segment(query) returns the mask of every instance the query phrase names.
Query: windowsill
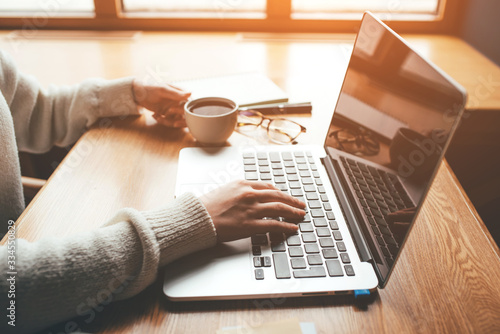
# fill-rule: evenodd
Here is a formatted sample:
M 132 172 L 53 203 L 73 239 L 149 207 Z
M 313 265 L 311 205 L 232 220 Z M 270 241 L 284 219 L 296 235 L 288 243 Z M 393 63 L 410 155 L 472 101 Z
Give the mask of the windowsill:
M 353 12 L 351 13 L 292 13 L 290 17 L 294 20 L 331 20 L 358 21 L 362 19 L 363 13 L 361 12 Z M 437 21 L 441 19 L 438 14 L 422 13 L 375 13 L 381 20 L 386 21 L 398 21 L 421 22 L 426 22 Z
M 26 18 L 27 20 L 32 19 L 42 21 L 49 19 L 56 18 L 94 18 L 96 14 L 92 11 L 45 11 L 42 10 L 38 11 L 25 11 L 21 12 L 13 11 L 0 11 L 0 18 Z
M 217 12 L 213 11 L 202 12 L 184 11 L 180 11 L 178 12 L 126 12 L 121 16 L 124 18 L 129 18 L 133 19 L 140 18 L 159 18 L 182 19 L 252 19 L 257 20 L 262 19 L 266 19 L 266 14 L 262 12 L 242 12 L 220 11 Z

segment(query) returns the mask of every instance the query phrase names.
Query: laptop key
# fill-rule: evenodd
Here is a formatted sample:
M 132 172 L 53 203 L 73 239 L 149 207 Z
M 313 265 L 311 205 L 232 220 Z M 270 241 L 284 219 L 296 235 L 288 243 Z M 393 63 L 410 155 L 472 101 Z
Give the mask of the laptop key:
M 284 167 L 289 168 L 295 167 L 295 163 L 292 161 L 284 161 L 283 163 Z
M 330 237 L 331 235 L 330 229 L 326 227 L 321 227 L 316 229 L 316 233 L 318 237 Z
M 317 244 L 315 243 L 309 243 L 304 245 L 305 252 L 308 254 L 312 254 L 319 253 L 319 248 Z
M 251 239 L 252 245 L 267 245 L 268 243 L 267 235 L 265 234 L 258 234 L 251 236 Z
M 291 195 L 294 196 L 303 196 L 303 193 L 301 189 L 292 189 L 291 191 Z
M 298 152 L 294 152 L 294 156 L 297 158 L 303 158 L 304 156 L 304 152 L 296 151 Z
M 257 159 L 260 160 L 267 160 L 267 153 L 265 152 L 257 152 Z
M 284 161 L 288 161 L 292 160 L 293 162 L 293 157 L 291 153 L 292 152 L 282 152 L 281 154 Z
M 297 168 L 300 170 L 309 170 L 309 168 L 307 164 L 305 163 L 299 163 L 298 165 L 297 163 Z
M 303 187 L 305 192 L 314 192 L 316 191 L 316 187 L 313 185 L 304 185 L 304 187 Z
M 320 209 L 322 206 L 320 201 L 314 200 L 313 201 L 309 201 L 308 204 L 310 209 Z
M 326 202 L 328 201 L 328 198 L 326 194 L 321 194 L 320 197 L 321 201 Z
M 245 179 L 248 180 L 252 181 L 256 181 L 260 178 L 259 177 L 257 172 L 245 172 Z
M 314 218 L 323 218 L 324 216 L 323 210 L 318 209 L 315 209 L 311 210 L 311 216 Z
M 255 158 L 245 158 L 243 159 L 244 165 L 252 165 L 256 164 L 256 162 Z
M 304 256 L 304 255 L 303 251 L 301 247 L 289 247 L 288 250 L 290 257 L 300 257 Z
M 296 163 L 305 163 L 307 162 L 305 158 L 301 157 L 298 157 L 295 159 Z
M 376 236 L 377 242 L 378 242 L 380 246 L 385 246 L 386 244 L 384 240 L 381 236 Z
M 328 202 L 324 203 L 323 202 L 323 207 L 325 211 L 331 211 L 332 209 L 331 204 Z
M 259 268 L 257 267 L 261 267 L 263 266 L 262 261 L 262 257 L 254 257 L 253 259 L 253 263 L 254 267 Z
M 297 172 L 295 168 L 291 167 L 286 167 L 285 165 L 286 169 L 285 167 L 285 173 L 288 174 L 297 174 Z
M 307 266 L 304 258 L 294 258 L 290 260 L 291 264 L 291 267 L 294 269 L 305 269 Z
M 314 230 L 313 225 L 309 223 L 299 223 L 299 228 L 301 232 L 313 232 Z
M 324 227 L 328 226 L 327 221 L 325 218 L 317 218 L 313 219 L 314 226 L 317 227 Z
M 311 177 L 311 173 L 307 170 L 303 170 L 299 171 L 299 173 L 300 177 L 305 178 L 305 177 L 309 177 L 309 178 Z
M 383 237 L 385 241 L 388 245 L 392 245 L 397 246 L 397 242 L 395 240 L 392 236 L 384 235 L 383 236 Z
M 259 280 L 263 280 L 264 278 L 264 273 L 263 269 L 255 269 L 255 279 Z
M 337 230 L 339 229 L 338 224 L 336 221 L 337 220 L 330 220 L 329 223 L 331 229 L 333 230 Z
M 315 266 L 308 270 L 294 270 L 293 274 L 295 278 L 301 278 L 320 277 L 326 277 L 326 273 L 325 269 L 321 266 Z
M 302 239 L 304 243 L 312 243 L 316 242 L 316 235 L 315 237 L 314 233 L 302 233 Z
M 291 278 L 290 268 L 289 267 L 288 262 L 288 258 L 286 254 L 287 253 L 276 253 L 272 255 L 273 259 L 275 274 L 277 279 L 287 279 Z
M 270 160 L 274 163 L 281 162 L 281 158 L 279 153 L 277 152 L 270 152 L 269 155 Z
M 333 212 L 331 211 L 327 211 L 326 214 L 327 219 L 330 220 L 334 220 L 335 218 L 335 216 Z
M 273 174 L 275 177 L 278 176 L 284 176 L 285 174 L 283 170 L 281 169 L 273 169 Z
M 385 257 L 390 257 L 391 255 L 388 249 L 386 248 L 388 247 L 381 247 L 382 253 L 383 253 Z
M 319 242 L 322 248 L 334 247 L 334 240 L 333 242 L 332 238 L 319 238 Z
M 399 249 L 398 247 L 391 244 L 390 245 L 389 243 L 388 248 L 390 252 L 393 257 L 396 257 L 397 253 L 398 253 Z M 387 256 L 389 255 L 383 254 Z
M 346 248 L 344 242 L 338 242 L 336 243 L 338 251 L 343 252 L 347 251 L 346 250 Z
M 284 252 L 286 251 L 286 247 L 284 242 L 279 242 L 281 243 L 272 243 L 271 246 L 271 250 L 274 252 Z
M 258 160 L 258 165 L 261 166 L 269 166 L 269 162 L 266 160 Z
M 252 254 L 255 256 L 259 256 L 263 253 L 261 251 L 261 247 L 259 246 L 252 246 Z
M 286 178 L 282 176 L 279 176 L 274 178 L 274 182 L 278 184 L 279 183 L 286 183 Z
M 322 259 L 320 255 L 314 254 L 316 255 L 308 255 L 307 258 L 309 265 L 322 265 L 323 263 Z
M 327 259 L 334 259 L 338 258 L 338 254 L 336 250 L 333 248 L 324 248 L 326 249 L 322 249 L 322 253 L 324 258 Z
M 271 267 L 272 263 L 271 262 L 271 258 L 269 256 L 265 256 L 261 258 L 262 260 L 262 265 L 265 267 Z
M 268 166 L 260 166 L 259 168 L 259 172 L 262 173 L 270 173 L 271 171 L 270 167 Z
M 283 184 L 279 183 L 281 184 L 275 184 L 275 187 L 282 191 L 287 191 L 288 189 L 288 188 L 287 184 Z
M 272 162 L 271 164 L 271 168 L 274 169 L 282 169 L 283 167 L 281 163 L 282 162 Z
M 299 181 L 299 178 L 297 174 L 287 174 L 287 178 L 289 182 Z
M 375 220 L 378 225 L 383 226 L 388 226 L 387 221 L 386 223 L 385 219 L 379 217 L 375 217 Z
M 381 234 L 377 226 L 373 226 L 373 224 L 371 227 L 373 231 L 373 233 L 377 236 L 381 236 Z
M 260 179 L 263 181 L 268 181 L 272 180 L 272 177 L 270 173 L 261 173 L 260 175 Z
M 297 246 L 301 245 L 301 240 L 299 236 L 297 235 L 292 235 L 287 238 L 287 242 L 288 246 Z
M 327 267 L 328 273 L 330 277 L 335 277 L 344 276 L 343 272 L 342 267 L 339 260 L 326 260 L 325 262 Z
M 350 263 L 350 259 L 348 254 L 346 253 L 341 253 L 340 256 L 343 263 Z
M 392 235 L 391 231 L 385 226 L 379 226 L 379 229 L 382 234 L 390 236 Z
M 242 154 L 243 158 L 254 158 L 255 156 L 256 155 L 252 152 L 243 152 Z
M 345 265 L 344 268 L 347 275 L 348 276 L 355 276 L 355 273 L 353 268 L 352 265 Z
M 310 192 L 306 193 L 306 196 L 307 200 L 318 200 L 319 198 L 317 193 L 315 192 Z
M 314 183 L 314 182 L 312 178 L 308 177 L 304 178 L 301 179 L 302 183 L 302 184 L 307 185 L 315 184 Z
M 257 166 L 255 165 L 244 165 L 244 171 L 247 172 L 253 172 L 257 171 Z

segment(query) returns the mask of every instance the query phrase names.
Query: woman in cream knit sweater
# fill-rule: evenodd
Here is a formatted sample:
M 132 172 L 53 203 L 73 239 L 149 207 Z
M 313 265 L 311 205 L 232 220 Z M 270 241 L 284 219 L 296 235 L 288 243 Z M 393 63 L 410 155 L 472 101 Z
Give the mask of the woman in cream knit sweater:
M 304 204 L 266 183 L 241 181 L 231 183 L 200 199 L 187 193 L 155 210 L 142 212 L 128 207 L 118 211 L 113 219 L 97 230 L 60 239 L 48 238 L 33 242 L 18 239 L 16 246 L 16 316 L 15 327 L 8 324 L 7 311 L 9 285 L 8 276 L 8 250 L 6 245 L 0 247 L 0 310 L 0 332 L 32 332 L 78 315 L 78 306 L 101 289 L 117 289 L 113 295 L 115 300 L 128 298 L 140 292 L 155 280 L 160 267 L 189 253 L 213 246 L 218 243 L 269 231 L 294 232 L 297 228 L 294 224 L 260 218 L 281 216 L 296 219 L 304 216 Z M 182 116 L 182 104 L 190 94 L 169 86 L 146 86 L 130 78 L 113 80 L 89 79 L 76 86 L 42 89 L 35 79 L 19 72 L 8 55 L 0 51 L 0 235 L 7 234 L 9 221 L 15 221 L 24 209 L 24 203 L 18 154 L 19 151 L 38 153 L 46 152 L 54 145 L 65 146 L 75 142 L 84 131 L 99 118 L 138 113 L 138 107 L 144 107 L 154 112 L 155 119 L 166 126 L 177 127 L 185 126 Z

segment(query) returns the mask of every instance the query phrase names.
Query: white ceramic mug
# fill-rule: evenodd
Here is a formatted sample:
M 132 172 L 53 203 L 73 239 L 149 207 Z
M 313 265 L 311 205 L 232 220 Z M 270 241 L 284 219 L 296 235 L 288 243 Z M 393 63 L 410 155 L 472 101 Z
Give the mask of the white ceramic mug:
M 185 114 L 185 119 L 190 132 L 197 141 L 204 145 L 223 145 L 232 134 L 236 126 L 237 118 L 238 104 L 230 99 L 218 97 L 206 97 L 188 101 L 184 106 Z

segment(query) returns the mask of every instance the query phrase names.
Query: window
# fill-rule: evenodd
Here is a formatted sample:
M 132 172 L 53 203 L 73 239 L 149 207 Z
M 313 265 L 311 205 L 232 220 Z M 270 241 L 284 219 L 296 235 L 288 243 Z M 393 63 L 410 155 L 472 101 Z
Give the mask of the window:
M 44 13 L 49 17 L 65 15 L 72 15 L 80 13 L 94 13 L 94 4 L 93 0 L 66 1 L 60 0 L 27 0 L 7 1 L 0 1 L 0 11 L 1 15 L 18 16 L 21 14 L 30 15 Z
M 123 0 L 124 11 L 128 13 L 154 13 L 158 15 L 177 17 L 217 17 L 222 18 L 226 17 L 241 18 L 265 18 L 266 0 L 173 0 Z
M 461 16 L 466 8 L 466 0 L 271 0 L 20 0 L 14 1 L 0 0 L 0 28 L 22 28 L 27 20 L 33 20 L 42 15 L 44 19 L 42 29 L 62 29 L 123 30 L 175 30 L 278 32 L 356 32 L 362 14 L 366 9 L 375 12 L 393 28 L 399 32 L 442 33 L 450 34 L 457 33 Z
M 361 13 L 367 10 L 377 13 L 388 13 L 399 14 L 403 13 L 410 14 L 437 14 L 438 10 L 439 0 L 348 0 L 292 0 L 292 14 L 320 14 Z

